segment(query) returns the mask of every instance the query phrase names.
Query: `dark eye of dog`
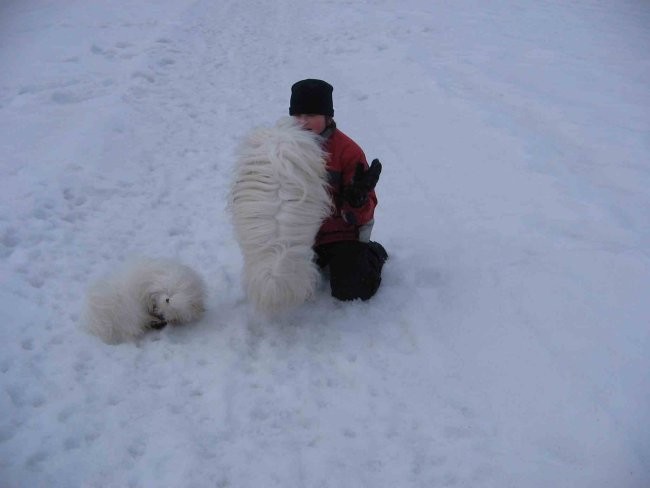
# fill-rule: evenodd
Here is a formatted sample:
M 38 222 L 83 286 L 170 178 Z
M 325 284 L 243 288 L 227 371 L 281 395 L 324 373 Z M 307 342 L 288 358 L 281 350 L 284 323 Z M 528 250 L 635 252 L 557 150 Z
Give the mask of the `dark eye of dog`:
M 170 300 L 168 297 L 166 300 L 166 303 L 169 303 L 170 301 Z

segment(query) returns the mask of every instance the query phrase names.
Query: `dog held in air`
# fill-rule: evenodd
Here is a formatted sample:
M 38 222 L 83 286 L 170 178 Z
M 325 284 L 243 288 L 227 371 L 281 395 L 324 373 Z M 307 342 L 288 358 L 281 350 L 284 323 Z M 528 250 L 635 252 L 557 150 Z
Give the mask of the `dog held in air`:
M 332 210 L 326 175 L 325 157 L 319 136 L 303 129 L 290 117 L 283 117 L 274 126 L 255 129 L 245 139 L 239 148 L 229 205 L 236 237 L 244 258 L 243 282 L 248 296 L 258 311 L 268 314 L 275 314 L 299 305 L 313 295 L 319 278 L 319 271 L 314 261 L 313 242 L 322 222 Z

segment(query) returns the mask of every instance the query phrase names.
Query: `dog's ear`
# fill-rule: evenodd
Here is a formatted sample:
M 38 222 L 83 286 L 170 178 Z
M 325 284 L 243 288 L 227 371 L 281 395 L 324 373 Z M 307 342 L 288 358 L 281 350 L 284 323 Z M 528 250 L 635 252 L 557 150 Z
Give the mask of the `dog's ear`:
M 159 308 L 158 305 L 158 293 L 153 292 L 155 293 L 150 293 L 146 295 L 145 300 L 145 304 L 149 312 L 153 312 L 157 310 Z

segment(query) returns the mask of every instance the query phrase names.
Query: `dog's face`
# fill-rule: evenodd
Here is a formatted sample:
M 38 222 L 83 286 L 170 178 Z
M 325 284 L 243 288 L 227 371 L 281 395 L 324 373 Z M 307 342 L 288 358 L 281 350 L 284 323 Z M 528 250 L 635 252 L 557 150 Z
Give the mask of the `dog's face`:
M 182 292 L 169 293 L 164 291 L 151 294 L 152 310 L 151 308 L 152 315 L 162 319 L 167 322 L 172 324 L 186 322 L 190 321 L 198 317 L 203 311 L 203 307 L 199 304 L 195 303 L 188 295 Z

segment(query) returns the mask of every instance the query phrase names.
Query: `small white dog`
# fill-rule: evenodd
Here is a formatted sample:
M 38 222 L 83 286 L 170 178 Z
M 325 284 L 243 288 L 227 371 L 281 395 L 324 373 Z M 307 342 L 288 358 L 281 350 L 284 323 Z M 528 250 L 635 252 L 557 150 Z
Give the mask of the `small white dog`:
M 151 329 L 160 329 L 169 324 L 179 324 L 198 320 L 204 312 L 204 303 L 205 289 L 203 280 L 197 272 L 187 266 L 174 261 L 162 259 L 142 259 L 131 263 L 121 270 L 109 277 L 96 282 L 88 291 L 85 315 L 85 324 L 89 331 L 100 337 L 105 343 L 114 344 L 135 339 Z

